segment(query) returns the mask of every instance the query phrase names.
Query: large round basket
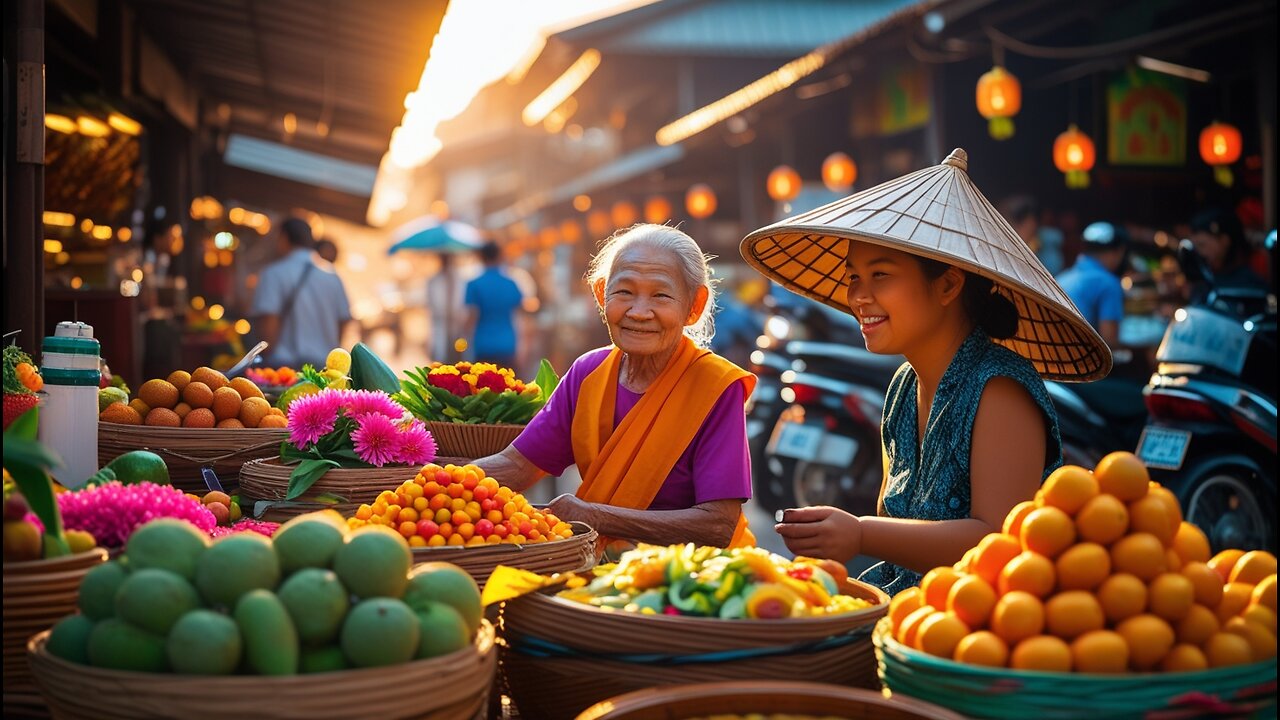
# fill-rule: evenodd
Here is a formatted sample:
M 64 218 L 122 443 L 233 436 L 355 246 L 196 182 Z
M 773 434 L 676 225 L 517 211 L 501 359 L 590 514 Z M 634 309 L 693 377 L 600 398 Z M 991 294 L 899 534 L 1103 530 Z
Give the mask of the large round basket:
M 688 720 L 726 714 L 801 714 L 846 718 L 876 718 L 880 720 L 964 720 L 962 716 L 935 705 L 908 698 L 886 698 L 881 692 L 820 683 L 776 680 L 772 681 L 756 680 L 667 686 L 633 692 L 606 700 L 591 707 L 578 716 L 577 720 Z
M 523 717 L 570 718 L 590 706 L 613 696 L 656 686 L 734 680 L 770 680 L 793 677 L 848 686 L 877 687 L 874 656 L 869 637 L 873 624 L 887 612 L 888 596 L 876 587 L 850 580 L 843 591 L 873 603 L 872 607 L 847 614 L 769 621 L 657 616 L 596 608 L 543 593 L 532 594 L 506 603 L 503 609 L 503 677 L 513 701 Z
M 595 551 L 598 533 L 582 522 L 571 522 L 575 534 L 567 539 L 519 545 L 502 544 L 479 547 L 466 547 L 412 548 L 414 563 L 445 562 L 453 564 L 467 571 L 481 587 L 499 564 L 545 574 L 584 571 L 594 566 L 597 561 Z
M 1200 717 L 1204 713 L 1225 717 L 1275 717 L 1277 660 L 1196 672 L 1109 675 L 1019 671 L 968 665 L 944 659 L 904 646 L 893 638 L 887 617 L 876 626 L 873 636 L 881 678 L 887 691 L 938 704 L 974 718 L 1012 718 L 1141 717 L 1160 710 L 1170 711 L 1169 717 Z
M 207 488 L 201 476 L 201 467 L 212 467 L 227 491 L 235 493 L 236 477 L 242 464 L 249 461 L 278 455 L 281 443 L 289 437 L 286 429 L 175 428 L 152 426 L 139 426 L 100 422 L 98 433 L 98 462 L 104 466 L 118 456 L 133 450 L 150 450 L 166 460 L 173 486 L 189 492 L 204 492 Z
M 59 558 L 24 562 L 4 562 L 3 567 L 3 704 L 5 717 L 28 713 L 44 706 L 27 665 L 26 654 L 27 642 L 32 635 L 48 629 L 63 617 L 76 611 L 80 581 L 90 569 L 107 560 L 108 553 L 99 547 L 89 551 Z
M 168 718 L 186 720 L 226 718 L 344 720 L 360 718 L 447 720 L 474 720 L 485 716 L 496 664 L 494 627 L 485 621 L 473 646 L 446 656 L 399 665 L 294 676 L 191 676 L 113 671 L 79 665 L 55 657 L 46 651 L 47 632 L 31 639 L 28 649 L 31 668 L 41 692 L 59 720 L 95 720 L 108 717 L 123 720 Z
M 474 460 L 498 453 L 507 448 L 520 434 L 526 425 L 496 424 L 471 424 L 428 421 L 424 423 L 431 433 L 441 455 L 461 457 Z
M 372 504 L 380 492 L 389 490 L 393 491 L 404 482 L 413 479 L 419 471 L 419 466 L 387 466 L 380 468 L 339 468 L 330 470 L 320 477 L 304 495 L 294 500 L 286 500 L 290 475 L 295 466 L 282 464 L 276 457 L 251 460 L 242 466 L 239 473 L 239 485 L 242 496 L 254 500 L 252 514 L 260 519 L 282 523 L 295 516 L 320 509 L 333 509 L 346 516 L 353 515 L 361 503 Z M 342 499 L 335 503 L 321 503 L 318 498 L 323 495 L 335 496 Z

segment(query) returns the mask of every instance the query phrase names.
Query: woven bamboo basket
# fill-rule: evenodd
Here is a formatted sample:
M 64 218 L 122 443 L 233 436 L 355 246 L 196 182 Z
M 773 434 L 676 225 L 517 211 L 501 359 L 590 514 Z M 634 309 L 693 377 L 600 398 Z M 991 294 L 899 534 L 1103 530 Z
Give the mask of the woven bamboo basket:
M 456 565 L 467 572 L 482 586 L 497 565 L 505 565 L 544 574 L 590 570 L 597 562 L 595 551 L 598 534 L 583 522 L 571 522 L 574 536 L 566 539 L 520 545 L 488 545 L 481 547 L 466 547 L 412 548 L 414 563 L 445 562 Z
M 294 676 L 188 676 L 117 671 L 81 666 L 53 656 L 46 651 L 47 632 L 30 639 L 28 657 L 41 693 L 59 720 L 95 720 L 106 717 L 130 720 L 169 718 L 185 720 L 233 718 L 331 720 L 366 718 L 441 720 L 474 720 L 485 717 L 496 664 L 495 633 L 492 625 L 484 621 L 473 646 L 446 656 L 399 665 Z
M 1225 717 L 1275 717 L 1277 660 L 1196 672 L 1108 675 L 1022 671 L 966 665 L 909 648 L 893 639 L 888 618 L 878 624 L 873 634 L 880 676 L 887 691 L 938 704 L 974 718 L 1013 718 L 1140 717 L 1167 710 L 1170 717 L 1202 717 L 1202 713 Z
M 3 567 L 3 674 L 4 680 L 3 703 L 5 717 L 43 710 L 44 703 L 37 690 L 26 661 L 26 647 L 30 636 L 48 629 L 63 617 L 76 611 L 80 581 L 91 568 L 107 560 L 107 552 L 99 547 L 86 552 L 54 559 L 25 562 L 4 562 Z
M 353 515 L 361 503 L 372 504 L 379 493 L 389 490 L 393 491 L 404 482 L 413 479 L 419 470 L 419 466 L 388 466 L 380 468 L 339 468 L 329 470 L 316 481 L 305 495 L 292 501 L 286 500 L 290 475 L 295 466 L 282 464 L 277 457 L 250 460 L 241 466 L 239 474 L 239 487 L 242 495 L 255 501 L 253 514 L 260 519 L 282 523 L 295 516 L 319 509 L 333 509 L 346 516 Z M 336 504 L 318 502 L 317 497 L 326 494 L 333 495 L 344 499 Z M 262 512 L 257 512 L 257 505 L 264 503 Z
M 503 683 L 523 717 L 568 718 L 598 702 L 617 695 L 657 686 L 735 680 L 773 680 L 788 676 L 841 685 L 877 688 L 874 656 L 869 637 L 873 624 L 887 612 L 888 596 L 876 587 L 849 579 L 843 591 L 874 603 L 871 608 L 839 615 L 770 621 L 654 616 L 600 609 L 539 592 L 504 604 L 502 616 L 504 647 L 501 660 Z
M 104 466 L 118 456 L 133 450 L 150 450 L 166 460 L 173 486 L 188 492 L 203 492 L 207 490 L 201 475 L 201 467 L 212 467 L 228 492 L 235 493 L 235 479 L 242 464 L 249 461 L 278 455 L 281 443 L 289 437 L 286 429 L 209 429 L 139 426 L 100 422 L 98 433 L 98 463 Z
M 880 720 L 963 720 L 962 716 L 935 705 L 908 698 L 886 698 L 881 692 L 819 683 L 777 680 L 773 681 L 755 680 L 681 685 L 647 689 L 608 699 L 591 707 L 578 716 L 577 720 L 687 720 L 723 714 L 773 713 L 800 714 L 846 718 L 876 718 Z
M 526 425 L 498 424 L 472 424 L 426 421 L 425 425 L 433 436 L 440 454 L 475 459 L 486 457 L 502 451 L 516 439 L 524 429 Z

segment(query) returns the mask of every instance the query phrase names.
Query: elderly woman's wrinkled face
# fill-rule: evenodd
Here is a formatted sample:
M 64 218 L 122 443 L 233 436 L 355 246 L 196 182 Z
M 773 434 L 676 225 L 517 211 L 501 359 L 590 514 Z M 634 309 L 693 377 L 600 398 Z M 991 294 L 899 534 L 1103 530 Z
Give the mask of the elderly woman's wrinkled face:
M 623 352 L 637 356 L 658 355 L 673 348 L 681 339 L 684 326 L 695 319 L 693 309 L 698 293 L 687 287 L 681 276 L 677 256 L 671 251 L 642 244 L 626 248 L 615 259 L 607 283 L 595 289 L 612 340 Z

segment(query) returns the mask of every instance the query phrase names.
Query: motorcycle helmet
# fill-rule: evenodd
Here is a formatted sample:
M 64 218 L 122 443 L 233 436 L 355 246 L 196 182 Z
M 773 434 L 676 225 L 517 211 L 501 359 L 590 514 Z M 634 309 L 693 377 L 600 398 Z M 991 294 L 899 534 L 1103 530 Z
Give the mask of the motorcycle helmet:
M 1124 227 L 1109 222 L 1102 221 L 1089 224 L 1083 231 L 1083 240 L 1091 247 L 1102 249 L 1107 249 L 1129 245 L 1129 234 Z

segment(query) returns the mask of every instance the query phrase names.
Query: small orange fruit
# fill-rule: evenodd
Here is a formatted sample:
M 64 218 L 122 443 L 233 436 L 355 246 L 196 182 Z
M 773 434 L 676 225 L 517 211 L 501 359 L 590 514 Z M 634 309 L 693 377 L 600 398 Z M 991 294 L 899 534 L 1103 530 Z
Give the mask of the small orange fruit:
M 139 398 L 135 398 L 127 404 L 136 411 L 137 411 L 140 417 L 145 417 L 150 411 L 152 407 L 149 406 Z M 177 406 L 174 412 L 178 412 Z
M 991 631 L 981 630 L 968 634 L 957 644 L 953 659 L 962 663 L 992 667 L 1003 667 L 1008 663 L 1009 649 L 1006 643 Z
M 1072 665 L 1072 653 L 1069 645 L 1060 638 L 1046 635 L 1038 635 L 1018 642 L 1011 653 L 1010 665 L 1013 669 L 1052 672 L 1070 672 Z
M 1129 514 L 1126 505 L 1111 494 L 1099 494 L 1084 505 L 1076 515 L 1075 522 L 1079 536 L 1085 540 L 1105 545 L 1109 544 L 1120 538 L 1127 532 L 1129 525 Z
M 238 418 L 232 417 L 217 422 L 216 427 L 226 429 L 244 429 L 245 426 L 242 424 Z
M 1256 585 L 1268 577 L 1277 573 L 1277 561 L 1275 556 L 1268 552 L 1260 550 L 1248 551 L 1238 559 L 1232 570 L 1229 581 L 1233 583 L 1238 582 Z
M 1224 584 L 1230 581 L 1230 577 L 1233 569 L 1236 563 L 1246 552 L 1239 549 L 1226 549 L 1216 554 L 1208 561 L 1208 565 L 1220 575 Z
M 1033 501 L 1023 501 L 1014 506 L 1007 515 L 1002 526 L 1002 532 L 1015 537 L 1020 537 L 1020 528 L 1026 516 L 1039 506 Z
M 1069 515 L 1074 515 L 1099 493 L 1099 484 L 1091 472 L 1081 467 L 1070 465 L 1065 465 L 1052 472 L 1042 487 L 1044 505 L 1059 508 Z
M 1200 604 L 1193 604 L 1185 616 L 1177 623 L 1176 630 L 1177 641 L 1181 643 L 1187 643 L 1198 646 L 1203 645 L 1214 633 L 1219 631 L 1221 624 L 1212 610 Z
M 256 397 L 251 397 L 242 401 L 239 417 L 239 419 L 244 426 L 248 428 L 256 428 L 264 417 L 269 413 L 270 405 L 264 398 Z
M 167 381 L 177 389 L 180 393 L 184 390 L 186 386 L 191 380 L 191 375 L 185 371 L 181 370 L 176 370 L 168 376 Z
M 918 587 L 912 587 L 898 593 L 892 599 L 889 605 L 888 615 L 892 626 L 895 630 L 899 628 L 906 616 L 923 605 L 924 601 L 923 591 Z
M 149 412 L 144 421 L 145 425 L 153 426 L 174 427 L 180 427 L 182 422 L 181 418 L 171 409 L 160 407 L 156 407 Z
M 958 618 L 970 629 L 978 629 L 986 626 L 997 600 L 996 590 L 985 580 L 978 575 L 966 575 L 957 580 L 950 589 L 947 602 L 947 610 Z
M 1257 662 L 1276 656 L 1276 635 L 1260 625 L 1239 617 L 1229 619 L 1223 626 L 1222 630 L 1242 637 L 1250 644 L 1252 662 Z
M 1186 521 L 1182 521 L 1174 537 L 1173 548 L 1184 563 L 1197 562 L 1206 563 L 1211 557 L 1211 553 L 1209 541 L 1203 531 L 1195 525 Z
M 926 603 L 937 610 L 945 610 L 947 597 L 953 584 L 960 578 L 960 574 L 951 567 L 938 567 L 928 572 L 923 578 L 920 586 L 924 593 Z
M 1169 517 L 1174 518 L 1175 529 L 1183 520 L 1181 505 L 1175 494 L 1172 491 L 1153 481 L 1149 484 L 1148 493 L 1157 497 L 1164 502 Z
M 1204 670 L 1208 668 L 1208 661 L 1203 652 L 1194 644 L 1181 643 L 1173 647 L 1160 665 L 1160 669 L 1165 672 L 1187 672 Z
M 147 381 L 139 388 L 138 397 L 152 409 L 159 408 L 172 409 L 179 400 L 177 389 L 166 380 L 153 379 Z
M 1142 580 L 1132 574 L 1118 573 L 1105 580 L 1097 591 L 1097 597 L 1107 620 L 1115 623 L 1144 612 L 1146 608 L 1148 591 Z
M 1152 492 L 1142 498 L 1129 504 L 1128 508 L 1129 512 L 1131 532 L 1145 532 L 1156 536 L 1163 545 L 1171 545 L 1178 529 L 1178 523 L 1181 519 L 1175 520 L 1169 513 L 1166 504 L 1160 497 Z
M 191 410 L 183 420 L 183 426 L 190 428 L 213 428 L 217 422 L 212 411 L 206 408 L 196 408 Z
M 1045 620 L 1045 607 L 1038 598 L 1026 592 L 1020 591 L 1013 591 L 1004 595 L 998 600 L 991 616 L 990 625 L 991 630 L 1005 641 L 1011 645 L 1030 637 L 1038 635 L 1043 631 Z
M 1195 589 L 1193 583 L 1185 576 L 1175 573 L 1163 573 L 1150 582 L 1148 595 L 1150 612 L 1170 622 L 1177 622 L 1187 615 L 1195 601 Z
M 1172 547 L 1167 547 L 1165 551 L 1165 559 L 1166 571 L 1171 572 L 1179 572 L 1183 563 L 1181 558 Z
M 895 637 L 900 643 L 909 647 L 916 647 L 916 638 L 921 622 L 926 618 L 939 611 L 928 605 L 923 605 L 906 616 L 901 624 Z
M 1123 637 L 1112 630 L 1093 630 L 1080 635 L 1070 644 L 1073 671 L 1085 673 L 1122 673 L 1128 670 L 1128 647 Z
M 239 394 L 233 389 L 229 387 L 223 387 L 213 392 L 212 408 L 216 418 L 220 421 L 232 418 L 237 418 L 240 412 L 242 401 Z
M 1229 618 L 1239 615 L 1249 604 L 1254 589 L 1253 585 L 1237 582 L 1232 582 L 1224 586 L 1222 599 L 1215 610 L 1220 622 L 1225 623 Z
M 1051 597 L 1045 604 L 1046 625 L 1050 634 L 1069 640 L 1091 631 L 1100 630 L 1105 626 L 1105 619 L 1102 607 L 1094 595 L 1082 590 L 1072 590 L 1059 593 Z
M 1115 630 L 1124 637 L 1129 647 L 1131 665 L 1135 670 L 1147 671 L 1157 666 L 1173 646 L 1176 634 L 1166 621 L 1152 614 L 1142 614 L 1126 619 L 1118 624 Z
M 1276 594 L 1277 578 L 1274 574 L 1265 578 L 1256 585 L 1252 594 L 1251 600 L 1251 604 L 1256 604 L 1264 606 L 1268 608 L 1274 613 L 1276 612 Z
M 1001 533 L 990 533 L 983 538 L 975 548 L 975 553 L 971 561 L 971 570 L 992 586 L 997 584 L 1000 573 L 1008 562 L 1022 552 L 1022 547 L 1018 539 L 1014 536 Z
M 1277 631 L 1277 618 L 1275 613 L 1263 605 L 1250 603 L 1242 612 L 1240 616 L 1249 621 L 1255 623 L 1273 633 Z
M 202 366 L 192 373 L 191 378 L 192 382 L 199 382 L 204 384 L 213 391 L 228 386 L 229 382 L 223 373 L 206 366 Z
M 246 400 L 250 398 L 261 398 L 265 399 L 265 396 L 255 383 L 248 379 L 243 377 L 238 377 L 230 380 L 229 386 L 236 391 L 241 396 L 242 400 Z
M 1100 492 L 1113 495 L 1122 501 L 1128 503 L 1139 499 L 1148 493 L 1149 477 L 1146 467 L 1134 454 L 1127 452 L 1113 452 L 1102 459 L 1095 468 L 1094 474 L 1099 484 Z
M 1001 595 L 1017 590 L 1026 592 L 1036 597 L 1041 598 L 1048 596 L 1055 587 L 1056 575 L 1053 561 L 1037 553 L 1030 551 L 1024 551 L 1007 563 L 1001 572 L 998 582 L 998 590 Z
M 1178 572 L 1192 582 L 1195 602 L 1210 608 L 1215 608 L 1221 600 L 1223 589 L 1223 584 L 1219 575 L 1205 563 L 1192 561 L 1182 566 Z
M 1076 535 L 1075 526 L 1070 516 L 1057 507 L 1040 507 L 1028 514 L 1021 527 L 1021 540 L 1024 547 L 1047 557 L 1053 558 L 1072 544 Z
M 1139 532 L 1126 536 L 1110 547 L 1113 571 L 1133 574 L 1144 581 L 1149 581 L 1166 570 L 1165 548 L 1157 537 L 1151 533 Z
M 1204 646 L 1204 650 L 1210 667 L 1222 667 L 1252 663 L 1252 648 L 1248 640 L 1241 636 L 1230 632 L 1220 631 L 1211 636 Z
M 192 410 L 191 406 L 184 402 L 179 402 L 174 408 L 174 412 L 180 416 L 178 417 L 185 419 L 186 415 Z
M 269 414 L 259 421 L 258 428 L 282 429 L 287 427 L 287 419 L 281 415 Z
M 213 392 L 210 387 L 201 382 L 195 381 L 191 381 L 184 389 L 182 393 L 182 399 L 193 408 L 211 408 L 213 401 Z
M 949 613 L 938 612 L 931 615 L 921 622 L 916 638 L 916 648 L 922 651 L 940 657 L 950 659 L 954 654 L 957 645 L 971 630 L 958 618 Z
M 1097 587 L 1111 574 L 1111 558 L 1106 548 L 1096 543 L 1085 542 L 1072 545 L 1055 559 L 1055 570 L 1058 588 L 1062 590 L 1092 590 Z
M 142 416 L 132 407 L 122 402 L 118 402 L 110 405 L 100 413 L 99 420 L 103 422 L 120 424 L 141 425 L 143 421 Z

